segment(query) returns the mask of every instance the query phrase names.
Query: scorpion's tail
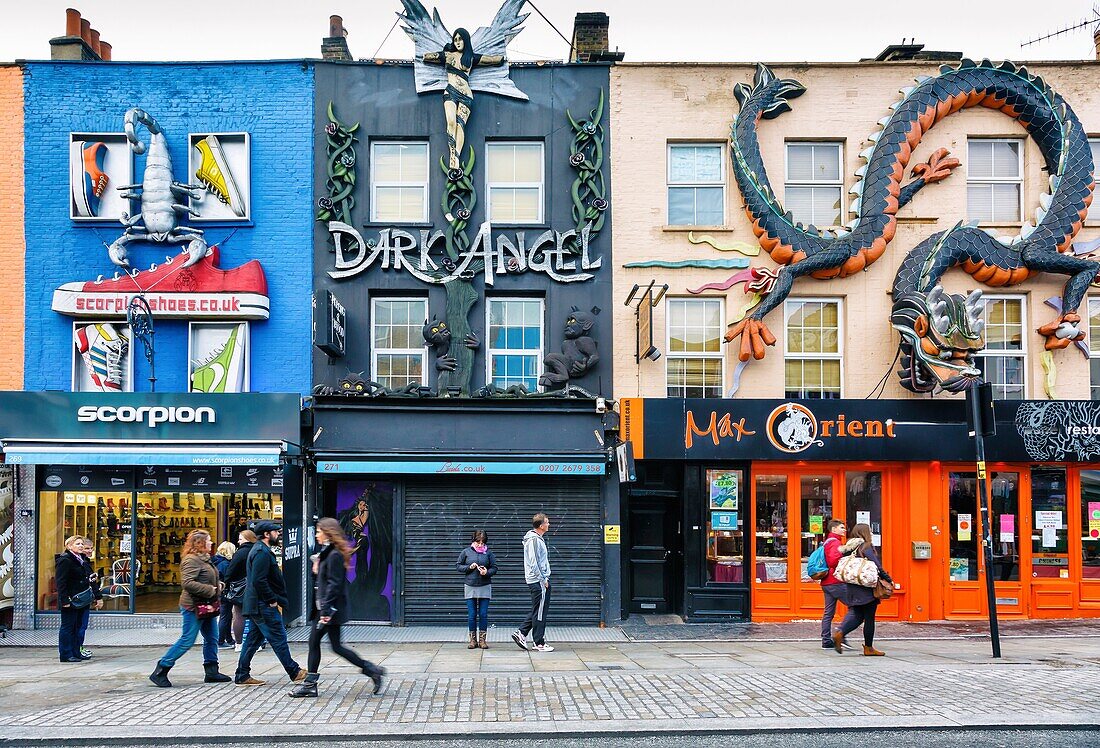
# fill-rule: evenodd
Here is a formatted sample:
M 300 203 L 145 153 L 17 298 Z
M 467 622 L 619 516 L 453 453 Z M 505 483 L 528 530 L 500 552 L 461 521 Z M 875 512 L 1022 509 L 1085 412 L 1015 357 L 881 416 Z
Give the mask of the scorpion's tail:
M 153 117 L 140 108 L 130 108 L 124 116 L 124 127 L 127 139 L 134 153 L 143 154 L 146 149 L 145 143 L 138 137 L 136 128 L 138 124 L 144 125 L 150 134 L 155 135 L 162 133 L 159 125 Z

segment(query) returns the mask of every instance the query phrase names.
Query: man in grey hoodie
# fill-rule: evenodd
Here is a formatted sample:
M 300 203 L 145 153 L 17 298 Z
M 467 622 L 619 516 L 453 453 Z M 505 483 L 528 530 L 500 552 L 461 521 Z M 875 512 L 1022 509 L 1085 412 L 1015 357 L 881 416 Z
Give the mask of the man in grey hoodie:
M 542 652 L 552 652 L 555 648 L 545 643 L 545 624 L 550 595 L 550 577 L 551 573 L 546 545 L 543 536 L 550 528 L 550 521 L 545 513 L 537 513 L 532 520 L 533 529 L 528 531 L 523 539 L 523 552 L 525 580 L 531 596 L 532 606 L 531 612 L 517 631 L 512 634 L 513 641 L 523 650 L 528 650 L 526 639 L 529 632 L 532 634 L 535 650 Z

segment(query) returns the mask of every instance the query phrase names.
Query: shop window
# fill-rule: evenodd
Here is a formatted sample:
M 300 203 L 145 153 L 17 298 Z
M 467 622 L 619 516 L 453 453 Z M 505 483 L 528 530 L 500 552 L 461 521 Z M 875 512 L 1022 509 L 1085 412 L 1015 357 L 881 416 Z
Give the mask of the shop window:
M 1090 396 L 1092 400 L 1100 400 L 1100 299 L 1088 299 L 1088 305 L 1089 323 L 1088 340 L 1090 360 Z
M 789 142 L 786 148 L 786 177 L 783 203 L 795 222 L 821 227 L 843 224 L 841 217 L 843 182 L 841 143 L 825 143 Z
M 374 344 L 372 352 L 372 379 L 389 389 L 399 389 L 411 384 L 426 384 L 426 351 L 423 334 L 423 327 L 428 316 L 426 299 L 375 299 L 373 303 L 372 322 Z
M 544 170 L 543 143 L 490 143 L 486 145 L 487 161 L 487 186 L 488 220 L 497 223 L 514 224 L 541 223 L 543 219 L 543 192 Z
M 724 226 L 725 184 L 725 146 L 720 144 L 669 144 L 668 149 L 668 224 L 674 226 Z
M 980 546 L 978 521 L 979 507 L 975 473 L 954 473 L 949 474 L 950 543 L 950 556 L 948 572 L 950 581 L 977 581 Z M 991 475 L 990 488 L 992 508 L 993 572 L 995 581 L 1019 581 L 1019 474 L 1012 472 L 996 472 Z
M 161 613 L 177 611 L 180 591 L 179 567 L 184 540 L 193 529 L 208 529 L 216 546 L 225 539 L 236 544 L 238 533 L 253 519 L 282 519 L 281 495 L 265 493 L 122 492 L 58 490 L 39 493 L 37 606 L 41 610 L 56 610 L 55 556 L 64 551 L 64 540 L 74 534 L 89 538 L 92 546 L 91 563 L 100 580 L 105 612 Z
M 707 580 L 711 582 L 730 583 L 744 583 L 744 541 L 740 498 L 743 487 L 743 473 L 739 470 L 713 470 L 706 470 L 708 497 L 707 535 Z
M 978 577 L 978 553 L 979 543 L 977 527 L 977 495 L 976 480 L 973 474 L 957 473 L 949 474 L 949 495 L 950 529 L 949 546 L 950 556 L 948 573 L 950 581 L 976 581 Z
M 376 222 L 421 223 L 428 221 L 429 160 L 427 143 L 407 142 L 376 142 L 371 144 L 371 220 Z
M 845 473 L 845 495 L 846 525 L 849 535 L 856 524 L 867 524 L 871 529 L 873 544 L 877 547 L 881 547 L 882 522 L 882 473 L 877 471 L 850 471 Z
M 724 378 L 724 358 L 722 350 L 723 320 L 723 299 L 669 299 L 667 309 L 668 339 L 666 369 L 666 387 L 668 397 L 722 397 Z
M 756 528 L 755 533 L 755 542 L 756 582 L 787 582 L 788 536 L 787 519 L 788 515 L 787 494 L 787 477 L 783 475 L 756 475 L 754 483 Z
M 1031 472 L 1031 504 L 1034 520 L 1032 528 L 1032 578 L 1070 578 L 1067 497 L 1067 478 L 1065 469 L 1049 468 L 1033 468 Z M 1001 528 L 994 526 L 995 533 Z
M 1081 579 L 1100 580 L 1100 470 L 1083 470 L 1080 474 L 1081 486 L 1082 568 Z
M 1019 477 L 1018 473 L 999 472 L 993 474 L 990 486 L 992 509 L 992 529 L 994 533 L 993 552 L 994 581 L 1016 581 L 1020 579 L 1019 520 Z
M 1026 397 L 1025 367 L 1026 361 L 1026 336 L 1024 332 L 1024 300 L 1019 297 L 1002 297 L 988 296 L 983 298 L 984 308 L 986 347 L 975 358 L 984 380 L 992 384 L 994 399 L 1019 400 Z
M 543 353 L 543 305 L 540 299 L 490 299 L 488 306 L 488 321 L 489 339 L 487 361 L 489 382 L 498 387 L 505 388 L 515 385 L 523 385 L 529 393 L 537 391 Z
M 213 323 L 202 323 L 192 322 L 189 326 L 189 366 L 188 373 L 189 391 L 208 393 L 241 393 L 250 391 L 250 330 L 248 322 Z
M 801 555 L 801 581 L 806 582 L 812 581 L 806 571 L 809 557 L 813 552 L 825 539 L 827 522 L 833 515 L 833 492 L 832 477 L 828 475 L 805 475 L 800 477 L 801 525 L 800 543 Z
M 133 392 L 133 357 L 131 332 L 128 326 L 118 321 L 104 322 L 94 322 L 78 321 L 73 324 L 72 392 Z
M 1017 222 L 1021 220 L 1022 205 L 1023 141 L 1002 139 L 969 139 L 968 144 L 967 168 L 968 220 L 986 223 Z
M 835 399 L 842 396 L 841 302 L 837 300 L 813 300 L 795 299 L 784 303 L 785 335 L 785 398 L 797 398 Z

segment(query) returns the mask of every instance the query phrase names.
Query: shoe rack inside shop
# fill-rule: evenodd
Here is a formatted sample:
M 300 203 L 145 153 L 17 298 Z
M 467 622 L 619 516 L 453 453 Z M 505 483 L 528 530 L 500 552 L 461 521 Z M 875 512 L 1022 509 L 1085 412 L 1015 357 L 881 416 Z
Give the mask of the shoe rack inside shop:
M 238 528 L 255 519 L 270 519 L 281 515 L 281 496 L 277 494 L 157 492 L 65 492 L 42 492 L 40 528 L 41 538 L 39 608 L 45 610 L 56 607 L 56 588 L 53 571 L 53 557 L 64 549 L 64 539 L 75 534 L 91 538 L 95 546 L 91 562 L 99 577 L 106 611 L 147 613 L 177 612 L 180 589 L 179 566 L 187 536 L 195 529 L 208 530 L 215 546 L 227 539 L 236 543 Z M 51 510 L 60 503 L 61 517 L 51 517 Z M 51 496 L 61 498 L 60 502 L 47 500 Z

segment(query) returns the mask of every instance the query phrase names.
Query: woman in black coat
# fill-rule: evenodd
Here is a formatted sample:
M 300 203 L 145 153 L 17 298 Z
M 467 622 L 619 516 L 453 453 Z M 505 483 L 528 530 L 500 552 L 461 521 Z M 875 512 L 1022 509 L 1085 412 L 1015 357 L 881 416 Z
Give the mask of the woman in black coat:
M 321 639 L 327 635 L 333 652 L 355 666 L 372 679 L 376 695 L 381 689 L 385 669 L 361 658 L 358 654 L 341 644 L 341 626 L 348 621 L 348 590 L 347 573 L 354 550 L 350 545 L 339 522 L 330 518 L 322 518 L 316 524 L 316 539 L 322 550 L 314 556 L 313 571 L 315 578 L 315 604 L 311 616 L 313 627 L 310 635 L 306 679 L 288 694 L 292 697 L 317 697 L 318 689 Z
M 92 590 L 94 600 L 98 602 L 101 596 L 95 583 L 97 579 L 89 561 L 82 555 L 84 539 L 80 536 L 71 536 L 65 540 L 65 551 L 55 556 L 55 582 L 57 593 L 57 604 L 61 614 L 61 624 L 59 628 L 59 658 L 61 663 L 78 663 L 91 658 L 81 655 L 81 643 L 80 628 L 92 599 L 82 605 L 74 604 L 73 598 L 79 594 Z
M 492 594 L 491 580 L 497 571 L 495 555 L 487 548 L 488 536 L 484 530 L 477 529 L 473 532 L 470 544 L 463 549 L 456 563 L 456 569 L 464 576 L 464 595 L 467 605 L 469 638 L 468 649 L 487 649 L 488 609 Z
M 868 656 L 883 656 L 884 652 L 873 648 L 875 629 L 875 617 L 879 601 L 875 596 L 873 588 L 847 583 L 843 602 L 848 606 L 848 611 L 839 628 L 833 634 L 833 641 L 836 652 L 842 653 L 843 639 L 862 624 L 864 628 L 864 640 L 863 655 Z M 871 561 L 878 568 L 878 578 L 892 584 L 892 580 L 883 568 L 873 545 L 871 530 L 867 524 L 857 524 L 851 531 L 849 543 L 857 539 L 861 541 L 854 550 L 854 555 Z

